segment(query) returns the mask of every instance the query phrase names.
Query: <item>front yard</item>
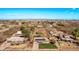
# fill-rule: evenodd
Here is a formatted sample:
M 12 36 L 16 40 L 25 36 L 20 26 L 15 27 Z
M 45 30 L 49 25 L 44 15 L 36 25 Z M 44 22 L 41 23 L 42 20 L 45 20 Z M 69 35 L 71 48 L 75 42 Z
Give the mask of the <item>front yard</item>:
M 54 44 L 46 43 L 42 43 L 40 44 L 39 45 L 39 49 L 56 49 L 58 47 Z

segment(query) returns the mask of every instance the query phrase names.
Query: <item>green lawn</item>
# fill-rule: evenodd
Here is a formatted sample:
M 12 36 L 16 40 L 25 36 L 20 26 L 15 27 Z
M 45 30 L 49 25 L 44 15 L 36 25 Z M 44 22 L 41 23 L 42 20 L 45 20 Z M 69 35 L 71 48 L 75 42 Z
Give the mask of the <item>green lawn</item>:
M 40 44 L 39 45 L 39 49 L 53 49 L 57 48 L 55 44 L 46 43 L 42 43 Z

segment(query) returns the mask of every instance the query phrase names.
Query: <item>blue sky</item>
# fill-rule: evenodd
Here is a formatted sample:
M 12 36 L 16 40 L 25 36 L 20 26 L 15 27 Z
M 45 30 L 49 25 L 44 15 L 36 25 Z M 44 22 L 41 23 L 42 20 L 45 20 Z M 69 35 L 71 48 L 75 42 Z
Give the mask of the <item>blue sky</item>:
M 0 19 L 79 19 L 79 8 L 0 8 Z

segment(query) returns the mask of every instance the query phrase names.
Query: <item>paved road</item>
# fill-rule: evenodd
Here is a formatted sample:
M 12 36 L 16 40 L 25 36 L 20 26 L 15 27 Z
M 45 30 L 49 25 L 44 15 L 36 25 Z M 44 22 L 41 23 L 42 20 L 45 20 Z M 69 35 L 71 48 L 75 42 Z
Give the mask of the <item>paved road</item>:
M 38 50 L 38 45 L 40 45 L 36 42 L 34 42 L 33 45 L 33 50 Z

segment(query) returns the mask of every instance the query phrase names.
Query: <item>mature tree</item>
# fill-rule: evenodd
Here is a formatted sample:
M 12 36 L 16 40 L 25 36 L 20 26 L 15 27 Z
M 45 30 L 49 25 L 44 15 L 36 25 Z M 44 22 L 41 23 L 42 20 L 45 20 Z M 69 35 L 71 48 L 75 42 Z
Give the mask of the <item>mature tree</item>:
M 72 35 L 74 36 L 76 37 L 74 38 L 79 37 L 79 28 L 77 28 L 72 31 Z
M 23 31 L 22 29 L 22 33 L 24 37 L 28 37 L 29 39 L 31 31 L 29 30 L 24 29 Z
M 24 30 L 25 28 L 26 27 L 22 26 L 21 25 L 20 30 Z

